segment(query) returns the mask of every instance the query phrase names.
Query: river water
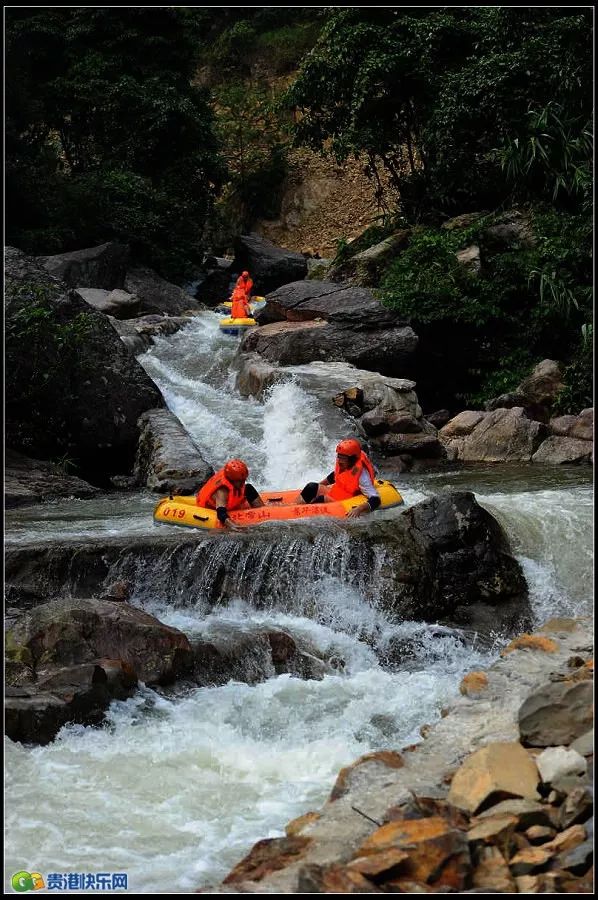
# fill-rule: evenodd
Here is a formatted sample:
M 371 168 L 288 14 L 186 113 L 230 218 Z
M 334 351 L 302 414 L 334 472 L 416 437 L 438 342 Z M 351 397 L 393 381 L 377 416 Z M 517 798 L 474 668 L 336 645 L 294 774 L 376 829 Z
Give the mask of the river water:
M 437 720 L 467 671 L 492 665 L 500 643 L 467 641 L 451 630 L 392 620 L 371 601 L 377 586 L 376 566 L 352 582 L 327 559 L 341 559 L 348 528 L 367 528 L 364 518 L 343 528 L 323 524 L 318 553 L 300 573 L 303 585 L 285 585 L 258 609 L 240 583 L 238 598 L 207 613 L 196 596 L 193 604 L 171 604 L 167 590 L 138 585 L 133 601 L 188 634 L 209 637 L 226 629 L 281 628 L 319 656 L 341 655 L 346 664 L 344 672 L 310 682 L 284 675 L 251 685 L 237 682 L 170 695 L 143 687 L 132 700 L 112 704 L 105 728 L 66 727 L 48 747 L 27 747 L 5 739 L 5 885 L 17 870 L 45 873 L 127 873 L 129 890 L 144 893 L 189 893 L 219 881 L 258 839 L 282 835 L 289 819 L 322 806 L 341 767 L 373 749 L 396 748 L 419 740 L 419 726 Z M 207 458 L 216 467 L 232 456 L 246 458 L 256 488 L 294 488 L 331 470 L 336 440 L 347 434 L 347 421 L 335 407 L 310 396 L 295 382 L 275 386 L 263 402 L 241 398 L 234 389 L 235 339 L 218 334 L 216 314 L 204 313 L 179 333 L 159 340 L 139 360 Z M 587 468 L 501 467 L 400 477 L 399 485 L 407 506 L 448 487 L 468 488 L 505 528 L 528 581 L 535 616 L 538 624 L 553 615 L 587 615 L 592 605 L 593 489 Z M 80 501 L 56 502 L 6 512 L 6 543 L 35 547 L 46 541 L 154 534 L 151 514 L 157 496 L 141 493 Z M 407 666 L 390 668 L 381 664 L 380 648 L 394 638 L 408 639 L 417 651 Z M 268 566 L 277 566 L 276 532 L 273 528 Z M 284 592 L 304 599 L 290 602 Z M 402 510 L 384 511 L 390 519 Z

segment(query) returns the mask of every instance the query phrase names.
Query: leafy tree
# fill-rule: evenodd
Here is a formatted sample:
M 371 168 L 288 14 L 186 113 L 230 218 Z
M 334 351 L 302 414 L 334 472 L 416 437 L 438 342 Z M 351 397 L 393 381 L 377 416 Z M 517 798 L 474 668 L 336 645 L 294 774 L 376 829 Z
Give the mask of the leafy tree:
M 586 123 L 591 111 L 592 18 L 587 9 L 494 7 L 394 9 L 353 7 L 334 12 L 287 94 L 286 102 L 298 112 L 297 140 L 316 149 L 329 149 L 340 161 L 352 154 L 367 154 L 374 176 L 380 166 L 386 169 L 401 192 L 404 212 L 422 214 L 494 207 L 504 201 L 511 191 L 501 166 L 500 148 L 516 137 L 518 129 L 526 122 L 530 102 L 542 110 L 552 101 Z
M 207 93 L 192 83 L 198 55 L 197 32 L 210 23 L 200 11 L 175 8 L 54 8 L 7 9 L 6 71 L 7 75 L 7 240 L 32 253 L 56 252 L 116 238 L 130 243 L 139 256 L 175 278 L 201 259 L 203 229 L 212 209 L 213 197 L 224 176 Z

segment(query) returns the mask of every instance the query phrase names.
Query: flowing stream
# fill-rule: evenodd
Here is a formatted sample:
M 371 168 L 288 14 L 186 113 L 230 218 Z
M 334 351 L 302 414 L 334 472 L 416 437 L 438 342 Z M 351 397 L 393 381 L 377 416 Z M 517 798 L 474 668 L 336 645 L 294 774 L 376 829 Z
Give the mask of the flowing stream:
M 210 578 L 210 553 L 206 553 L 205 573 L 191 592 L 177 592 L 175 584 L 145 583 L 140 566 L 132 601 L 185 633 L 208 638 L 227 629 L 281 628 L 315 655 L 343 657 L 345 671 L 307 682 L 284 674 L 253 685 L 232 681 L 222 687 L 157 692 L 144 687 L 129 701 L 112 703 L 105 728 L 66 726 L 48 747 L 28 747 L 5 739 L 6 886 L 14 872 L 67 873 L 127 872 L 129 889 L 141 893 L 189 893 L 219 881 L 258 839 L 283 835 L 287 821 L 323 804 L 341 767 L 370 750 L 400 747 L 419 740 L 419 726 L 437 720 L 467 671 L 491 665 L 499 650 L 491 642 L 466 641 L 451 629 L 391 620 L 375 603 L 380 577 L 376 553 L 359 560 L 359 578 L 349 577 L 347 529 L 367 527 L 363 519 L 349 526 L 323 525 L 308 554 L 300 540 L 278 541 L 276 527 L 269 526 L 261 560 L 271 575 L 267 590 L 259 579 L 242 578 L 242 566 L 233 564 L 239 597 L 210 609 L 201 603 Z M 347 434 L 347 421 L 335 407 L 307 394 L 294 380 L 274 387 L 263 402 L 244 399 L 235 391 L 233 361 L 238 339 L 219 335 L 216 314 L 204 313 L 177 334 L 159 340 L 139 360 L 214 468 L 233 456 L 244 458 L 250 465 L 250 480 L 258 489 L 298 487 L 331 471 L 336 440 Z M 501 522 L 523 567 L 538 624 L 553 615 L 589 615 L 592 601 L 592 481 L 587 469 L 502 466 L 398 479 L 407 506 L 448 487 L 467 488 Z M 6 512 L 6 542 L 27 548 L 50 542 L 154 535 L 151 513 L 157 496 L 141 492 L 81 501 L 61 501 Z M 405 666 L 385 666 L 383 648 L 395 639 L 408 640 L 415 651 Z M 301 565 L 289 566 L 293 552 Z M 401 509 L 379 514 L 393 518 Z M 214 536 L 212 559 L 219 553 Z

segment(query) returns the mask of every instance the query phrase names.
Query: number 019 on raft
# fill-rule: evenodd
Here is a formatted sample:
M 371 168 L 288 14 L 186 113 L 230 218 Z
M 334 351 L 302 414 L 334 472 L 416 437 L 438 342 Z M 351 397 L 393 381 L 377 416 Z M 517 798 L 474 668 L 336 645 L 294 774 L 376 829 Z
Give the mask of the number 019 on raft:
M 260 492 L 265 507 L 231 511 L 230 517 L 233 522 L 243 525 L 256 525 L 268 521 L 283 520 L 287 521 L 314 517 L 345 518 L 351 509 L 364 503 L 364 497 L 360 495 L 346 500 L 314 504 L 298 504 L 299 490 L 275 492 Z M 158 523 L 208 529 L 219 529 L 223 527 L 217 518 L 215 510 L 197 506 L 194 495 L 189 496 L 175 496 L 163 499 L 157 505 L 154 512 L 154 522 Z M 376 480 L 375 485 L 381 500 L 381 508 L 389 508 L 403 504 L 403 499 L 394 485 L 388 481 Z

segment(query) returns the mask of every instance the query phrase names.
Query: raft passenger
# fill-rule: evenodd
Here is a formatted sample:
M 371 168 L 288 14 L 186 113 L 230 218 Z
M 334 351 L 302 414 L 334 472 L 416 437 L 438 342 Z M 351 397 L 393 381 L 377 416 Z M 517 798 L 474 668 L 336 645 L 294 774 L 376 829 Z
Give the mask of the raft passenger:
M 251 294 L 253 287 L 253 282 L 248 271 L 244 270 L 238 278 L 235 287 L 235 289 L 239 288 L 243 290 L 245 294 L 248 303 L 251 299 Z
M 196 502 L 198 506 L 210 509 L 215 509 L 218 520 L 226 528 L 233 530 L 239 530 L 245 526 L 234 524 L 228 514 L 234 510 L 263 507 L 264 503 L 256 489 L 246 481 L 249 473 L 247 465 L 241 460 L 233 459 L 226 463 L 223 468 L 214 474 L 196 494 Z
M 244 318 L 250 318 L 251 314 L 250 305 L 243 288 L 235 287 L 231 298 L 232 302 L 231 311 L 231 318 L 235 319 Z
M 376 489 L 374 468 L 368 456 L 363 452 L 360 442 L 355 439 L 345 439 L 336 446 L 336 463 L 335 470 L 319 483 L 310 482 L 301 490 L 299 503 L 318 503 L 343 500 L 362 495 L 365 501 L 362 505 L 352 508 L 347 514 L 348 518 L 358 517 L 373 511 L 381 505 L 381 499 Z

